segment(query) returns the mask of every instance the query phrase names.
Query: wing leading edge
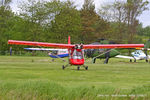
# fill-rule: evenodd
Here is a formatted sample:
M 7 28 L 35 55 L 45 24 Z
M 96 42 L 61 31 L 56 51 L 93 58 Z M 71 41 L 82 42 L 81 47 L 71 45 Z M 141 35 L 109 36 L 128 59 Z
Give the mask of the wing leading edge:
M 68 44 L 62 44 L 52 43 L 38 42 L 24 41 L 10 40 L 8 40 L 8 44 L 22 45 L 36 46 L 48 47 L 61 48 L 70 48 L 74 47 L 74 45 Z
M 22 41 L 12 40 L 8 40 L 8 44 L 22 45 L 37 46 L 49 47 L 58 48 L 66 48 L 67 49 L 75 47 L 75 45 L 70 44 L 66 44 L 52 43 L 37 42 L 26 41 Z M 99 45 L 83 45 L 83 49 L 92 49 L 107 48 L 131 48 L 144 47 L 144 44 L 103 44 Z

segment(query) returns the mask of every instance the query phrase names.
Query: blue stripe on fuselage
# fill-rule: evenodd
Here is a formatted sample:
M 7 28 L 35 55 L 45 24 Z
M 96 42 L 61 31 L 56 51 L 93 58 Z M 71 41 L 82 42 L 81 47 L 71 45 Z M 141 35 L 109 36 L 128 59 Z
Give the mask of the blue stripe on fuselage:
M 55 55 L 49 55 L 50 57 L 55 58 L 59 58 L 68 57 L 69 56 L 68 52 L 67 54 L 63 54 Z

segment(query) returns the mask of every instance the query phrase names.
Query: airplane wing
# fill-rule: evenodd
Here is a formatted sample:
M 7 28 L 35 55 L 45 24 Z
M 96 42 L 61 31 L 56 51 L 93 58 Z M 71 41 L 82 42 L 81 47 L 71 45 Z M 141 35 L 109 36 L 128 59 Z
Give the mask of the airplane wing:
M 58 49 L 46 48 L 25 48 L 23 49 L 30 50 L 43 51 L 67 51 L 67 49 Z
M 24 41 L 10 40 L 8 40 L 8 44 L 22 45 L 36 46 L 48 47 L 61 48 L 70 48 L 74 47 L 74 45 L 68 44 L 64 44 L 52 43 L 38 42 Z
M 135 49 L 142 50 L 146 50 L 150 51 L 150 48 L 137 48 Z
M 10 40 L 8 40 L 8 44 L 24 45 L 37 46 L 49 47 L 58 48 L 66 48 L 66 49 L 75 47 L 75 45 L 67 44 L 52 43 L 37 42 L 25 41 Z M 83 49 L 93 49 L 108 48 L 131 48 L 144 47 L 144 44 L 102 44 L 98 45 L 83 45 Z
M 118 55 L 114 57 L 120 58 L 133 59 L 134 59 L 132 56 L 128 56 Z M 135 59 L 138 60 L 140 60 L 140 59 L 136 57 Z
M 107 48 L 131 48 L 144 47 L 144 44 L 102 44 L 100 45 L 83 45 L 83 48 L 86 49 L 94 49 Z

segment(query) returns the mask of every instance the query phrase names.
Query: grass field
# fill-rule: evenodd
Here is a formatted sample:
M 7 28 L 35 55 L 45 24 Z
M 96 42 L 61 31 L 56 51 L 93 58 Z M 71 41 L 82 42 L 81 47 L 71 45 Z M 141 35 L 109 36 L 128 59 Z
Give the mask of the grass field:
M 52 62 L 50 57 L 34 57 L 12 56 L 0 56 L 0 100 L 111 100 L 140 100 L 150 100 L 150 64 L 143 61 L 139 61 L 136 63 L 129 63 L 129 60 L 124 59 L 120 59 L 114 58 L 110 60 L 109 64 L 103 64 L 103 60 L 97 60 L 96 64 L 92 64 L 89 58 L 85 64 L 89 66 L 89 70 L 87 71 L 82 68 L 78 72 L 76 66 L 69 67 L 64 70 L 60 67 L 64 64 L 67 64 L 67 62 L 64 62 L 59 59 Z

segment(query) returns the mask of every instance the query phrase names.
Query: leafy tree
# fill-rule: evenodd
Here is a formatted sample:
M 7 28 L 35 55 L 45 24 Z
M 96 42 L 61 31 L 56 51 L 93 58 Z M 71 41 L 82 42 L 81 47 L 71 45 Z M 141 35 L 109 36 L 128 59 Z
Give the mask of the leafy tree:
M 77 9 L 76 11 L 76 7 L 74 6 L 73 2 L 68 1 L 63 3 L 62 4 L 59 12 L 55 17 L 55 18 L 52 22 L 52 27 L 51 29 L 53 33 L 52 35 L 53 37 L 54 38 L 58 41 L 56 42 L 61 42 L 66 43 L 68 42 L 63 40 L 67 40 L 67 38 L 69 35 L 73 38 L 71 40 L 72 42 L 76 42 L 78 41 L 79 43 L 79 35 L 81 31 L 81 24 L 80 13 Z
M 139 21 L 137 19 L 138 16 L 140 16 L 140 14 L 148 8 L 146 7 L 148 3 L 148 1 L 138 0 L 127 0 L 126 2 L 122 1 L 116 1 L 112 4 L 108 4 L 103 6 L 99 11 L 100 16 L 105 19 L 111 23 L 114 23 L 110 25 L 112 26 L 111 27 L 114 32 L 113 33 L 113 34 L 116 38 L 118 42 L 125 42 L 123 41 L 122 40 L 128 41 L 128 43 L 133 43 L 136 39 L 137 41 L 136 35 L 137 29 L 137 25 L 138 27 Z
M 111 35 L 111 38 L 115 41 L 120 43 L 127 39 L 127 34 L 126 36 L 127 30 L 126 18 L 125 13 L 126 15 L 125 6 L 125 2 L 123 1 L 116 1 L 112 4 L 111 2 L 111 4 L 107 4 L 103 6 L 99 9 L 98 14 L 103 18 L 109 22 L 110 22 L 110 29 L 108 29 L 112 31 L 110 31 Z
M 143 28 L 141 24 L 138 26 L 138 30 L 137 31 L 138 35 L 148 37 L 150 40 L 150 26 L 148 26 L 144 28 Z
M 81 40 L 83 42 L 91 42 L 91 41 L 94 37 L 94 32 L 95 30 L 94 25 L 95 23 L 98 19 L 98 17 L 95 11 L 95 5 L 93 4 L 93 0 L 85 0 L 83 6 L 83 8 L 81 10 L 81 21 L 82 25 Z
M 43 30 L 42 26 L 44 25 L 44 22 L 46 18 L 46 13 L 44 5 L 46 3 L 44 2 L 34 0 L 30 1 L 32 0 L 28 0 L 28 3 L 26 3 L 22 4 L 21 9 L 22 10 L 20 16 L 22 16 L 25 21 L 25 23 L 24 23 L 27 29 L 28 29 L 28 33 L 26 33 L 26 35 L 24 36 L 26 36 L 25 40 L 36 41 L 41 41 L 44 39 L 42 38 L 44 33 L 43 34 Z
M 10 39 L 10 33 L 7 31 L 12 29 L 11 28 L 13 24 L 12 22 L 11 24 L 11 21 L 14 15 L 10 9 L 4 6 L 1 6 L 0 9 L 0 51 L 3 51 L 3 52 L 0 53 L 5 54 L 4 52 L 5 51 L 8 50 L 7 44 L 7 40 Z
M 4 6 L 6 8 L 10 8 L 9 4 L 10 4 L 12 0 L 3 0 L 1 1 L 0 2 L 0 6 Z
M 127 13 L 126 14 L 127 18 L 128 32 L 128 43 L 133 43 L 133 40 L 136 34 L 137 29 L 136 31 L 136 29 L 139 23 L 137 19 L 137 17 L 141 15 L 143 11 L 147 10 L 149 8 L 145 7 L 147 6 L 149 2 L 148 1 L 140 0 L 127 0 L 127 2 L 125 8 L 125 9 Z
M 93 2 L 93 0 L 84 0 L 84 2 L 83 6 L 81 10 L 81 20 L 82 28 L 81 37 L 81 41 L 85 43 L 90 43 L 94 41 L 96 40 L 94 39 L 101 38 L 107 38 L 108 36 L 108 32 L 107 34 L 109 26 L 107 22 L 100 17 L 96 12 L 95 10 L 95 6 Z

